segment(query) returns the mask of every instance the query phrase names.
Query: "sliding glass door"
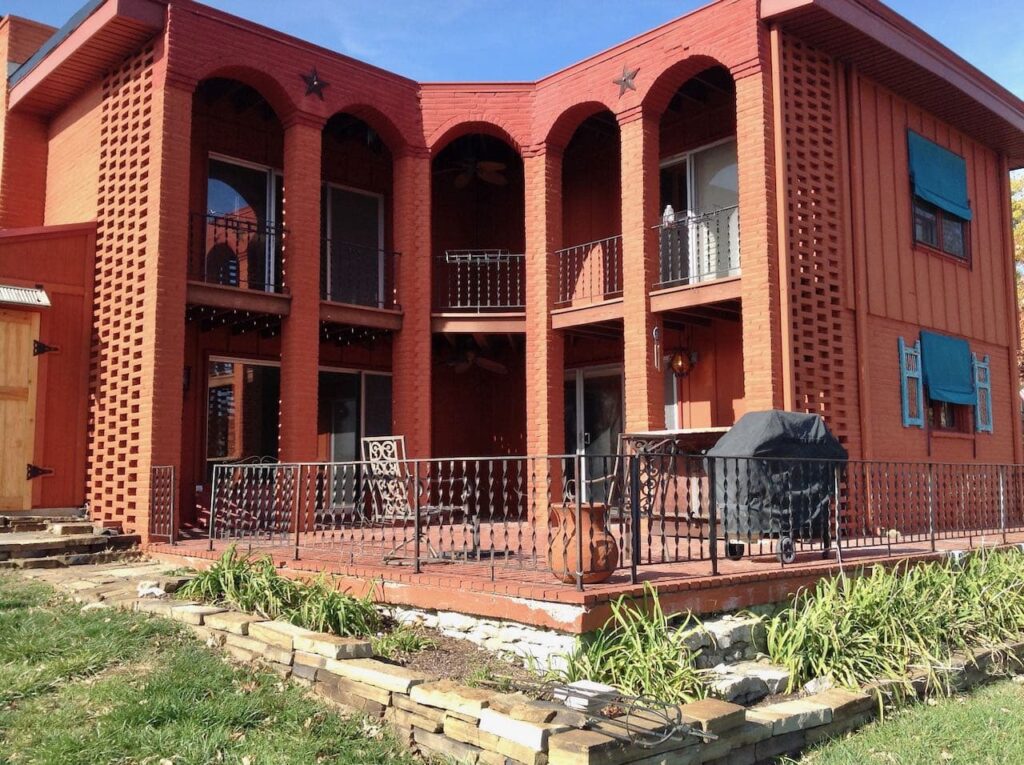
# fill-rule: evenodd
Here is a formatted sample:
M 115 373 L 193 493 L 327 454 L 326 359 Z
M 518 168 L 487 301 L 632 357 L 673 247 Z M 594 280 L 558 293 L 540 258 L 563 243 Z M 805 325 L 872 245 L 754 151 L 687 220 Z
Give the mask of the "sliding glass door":
M 662 284 L 689 283 L 722 278 L 740 273 L 737 152 L 735 139 L 729 139 L 666 161 L 660 172 L 661 208 L 664 212 L 671 206 L 674 216 L 662 229 L 662 251 L 660 280 Z M 664 257 L 667 247 L 671 253 L 670 257 Z
M 323 194 L 324 256 L 322 260 L 322 279 L 324 287 L 324 299 L 349 304 L 381 307 L 385 302 L 384 288 L 383 231 L 383 201 L 380 195 L 326 184 Z
M 574 370 L 568 374 L 565 386 L 565 428 L 567 453 L 582 456 L 583 476 L 581 491 L 585 502 L 604 502 L 610 482 L 606 479 L 616 468 L 616 457 L 623 428 L 623 380 L 621 367 Z M 570 475 L 575 471 L 570 467 Z
M 278 226 L 282 214 L 283 184 L 282 176 L 273 169 L 212 156 L 208 165 L 207 190 L 207 208 L 202 228 L 205 241 L 205 258 L 202 279 L 211 283 L 269 291 L 280 291 L 281 255 Z

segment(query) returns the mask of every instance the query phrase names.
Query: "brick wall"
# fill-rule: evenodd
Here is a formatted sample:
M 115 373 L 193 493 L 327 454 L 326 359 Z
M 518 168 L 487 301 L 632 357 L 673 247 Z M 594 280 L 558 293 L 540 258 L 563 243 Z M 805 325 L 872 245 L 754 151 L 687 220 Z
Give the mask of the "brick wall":
M 48 225 L 96 220 L 97 208 L 101 122 L 102 114 L 102 89 L 98 84 L 86 91 L 51 120 L 48 127 L 48 153 L 45 202 L 45 221 Z
M 154 89 L 153 76 L 154 51 L 150 46 L 124 62 L 104 79 L 97 213 L 97 244 L 91 390 L 91 415 L 88 458 L 89 472 L 88 497 L 93 518 L 106 522 L 122 522 L 127 529 L 141 529 L 145 511 L 142 481 L 149 481 L 140 455 L 149 431 L 142 419 L 141 405 L 147 374 L 142 361 L 146 330 L 144 298 L 148 275 L 150 197 L 148 185 L 153 162 L 151 136 Z

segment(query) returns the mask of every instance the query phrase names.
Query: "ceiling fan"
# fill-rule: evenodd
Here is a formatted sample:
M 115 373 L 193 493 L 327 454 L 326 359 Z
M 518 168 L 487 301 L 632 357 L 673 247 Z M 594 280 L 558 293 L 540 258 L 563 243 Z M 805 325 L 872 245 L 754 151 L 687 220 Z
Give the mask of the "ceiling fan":
M 470 158 L 458 160 L 453 170 L 457 173 L 454 182 L 455 189 L 464 189 L 475 179 L 497 186 L 507 186 L 508 180 L 504 174 L 507 167 L 505 163 L 491 160 L 480 160 Z
M 507 375 L 509 370 L 504 364 L 481 355 L 480 346 L 476 341 L 472 340 L 468 342 L 454 342 L 449 338 L 456 352 L 454 357 L 443 363 L 457 374 L 463 374 L 475 366 L 485 371 L 500 375 Z

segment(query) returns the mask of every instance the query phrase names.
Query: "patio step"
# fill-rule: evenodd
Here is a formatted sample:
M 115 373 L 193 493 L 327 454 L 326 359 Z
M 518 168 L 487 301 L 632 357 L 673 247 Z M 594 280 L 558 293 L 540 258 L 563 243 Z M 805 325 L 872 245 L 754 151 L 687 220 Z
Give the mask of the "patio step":
M 91 524 L 86 516 L 84 509 L 80 507 L 74 508 L 57 508 L 40 511 L 22 512 L 10 512 L 0 515 L 0 534 L 45 531 L 55 526 L 66 526 L 70 524 L 87 524 L 88 528 L 84 527 L 76 533 L 92 533 Z
M 51 565 L 75 565 L 77 557 L 95 555 L 100 553 L 124 551 L 138 546 L 140 539 L 138 535 L 98 533 L 91 524 L 57 524 L 43 531 L 14 531 L 0 536 L 0 563 L 11 563 L 24 567 L 26 561 L 37 561 L 36 565 L 48 565 L 40 562 L 44 559 L 52 559 Z M 89 533 L 74 533 L 85 530 Z M 81 562 L 88 562 L 87 558 Z

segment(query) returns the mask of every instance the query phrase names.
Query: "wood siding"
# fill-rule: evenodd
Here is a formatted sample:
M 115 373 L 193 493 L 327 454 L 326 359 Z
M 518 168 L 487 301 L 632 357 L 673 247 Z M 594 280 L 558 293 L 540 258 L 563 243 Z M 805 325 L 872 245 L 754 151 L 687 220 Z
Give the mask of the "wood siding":
M 1005 214 L 1000 185 L 1008 182 L 1001 172 L 998 155 L 872 81 L 856 78 L 853 86 L 854 114 L 860 114 L 851 139 L 854 143 L 853 193 L 858 194 L 864 212 L 860 227 L 860 255 L 864 260 L 868 284 L 868 313 L 1002 346 L 1010 346 L 1014 329 L 1009 320 L 1007 282 L 1014 277 L 1006 257 L 1004 234 Z M 909 128 L 965 158 L 968 172 L 968 189 L 974 217 L 969 226 L 971 264 L 958 263 L 954 259 L 914 246 L 906 135 Z

